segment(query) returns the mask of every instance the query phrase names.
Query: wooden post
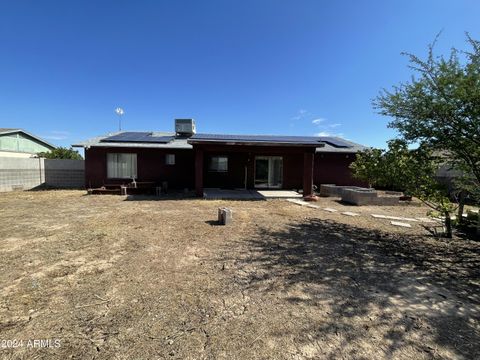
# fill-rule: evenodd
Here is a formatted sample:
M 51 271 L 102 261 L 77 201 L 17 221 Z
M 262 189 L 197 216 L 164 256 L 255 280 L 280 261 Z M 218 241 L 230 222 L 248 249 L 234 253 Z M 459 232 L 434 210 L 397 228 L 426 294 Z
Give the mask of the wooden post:
M 311 152 L 305 152 L 304 155 L 304 160 L 303 183 L 303 197 L 310 196 L 313 194 L 313 176 L 314 158 L 314 154 Z
M 196 195 L 203 198 L 203 150 L 201 149 L 195 149 L 195 185 Z

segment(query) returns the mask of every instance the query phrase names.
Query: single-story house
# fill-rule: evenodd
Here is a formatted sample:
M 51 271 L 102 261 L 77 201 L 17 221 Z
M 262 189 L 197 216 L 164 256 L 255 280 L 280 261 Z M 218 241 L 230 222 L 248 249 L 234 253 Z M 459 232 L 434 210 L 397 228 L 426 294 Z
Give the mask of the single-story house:
M 18 128 L 0 128 L 0 157 L 17 157 L 28 158 L 33 156 L 40 152 L 47 152 L 56 148 L 55 146 L 38 137 Z
M 355 153 L 366 147 L 337 137 L 282 136 L 262 135 L 228 135 L 196 133 L 194 119 L 175 119 L 175 132 L 119 132 L 91 139 L 72 146 L 85 148 L 85 162 L 86 184 L 87 188 L 96 188 L 109 184 L 123 184 L 131 181 L 159 183 L 168 182 L 168 188 L 186 188 L 195 189 L 198 196 L 203 196 L 203 188 L 252 189 L 256 188 L 271 189 L 303 189 L 304 196 L 312 194 L 312 184 L 332 183 L 339 185 L 356 185 L 360 183 L 352 178 L 349 165 L 355 158 Z

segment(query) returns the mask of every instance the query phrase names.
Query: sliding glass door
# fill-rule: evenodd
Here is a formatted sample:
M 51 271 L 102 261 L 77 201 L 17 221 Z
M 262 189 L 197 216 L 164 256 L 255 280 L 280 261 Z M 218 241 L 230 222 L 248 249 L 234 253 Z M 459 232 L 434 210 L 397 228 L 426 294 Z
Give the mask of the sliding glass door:
M 255 188 L 281 188 L 283 181 L 283 158 L 279 156 L 255 156 Z

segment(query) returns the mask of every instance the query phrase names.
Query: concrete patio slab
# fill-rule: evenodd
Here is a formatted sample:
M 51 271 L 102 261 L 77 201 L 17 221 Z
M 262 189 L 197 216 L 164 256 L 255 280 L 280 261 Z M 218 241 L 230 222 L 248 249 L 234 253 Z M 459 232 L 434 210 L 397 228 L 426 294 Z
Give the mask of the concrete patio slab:
M 377 214 L 371 214 L 372 217 L 377 218 L 393 220 L 406 221 L 417 222 L 420 220 L 413 218 L 401 217 L 385 215 Z
M 204 199 L 211 200 L 266 200 L 263 196 L 257 192 L 253 190 L 237 190 L 210 188 L 204 188 Z
M 211 200 L 255 200 L 278 199 L 302 199 L 302 195 L 295 191 L 287 190 L 260 190 L 238 189 L 228 189 L 208 188 L 204 188 L 204 199 Z
M 438 219 L 423 217 L 420 217 L 416 218 L 418 221 L 426 223 L 431 223 L 442 222 L 440 221 L 442 220 Z
M 342 212 L 343 215 L 352 216 L 359 216 L 360 214 L 352 212 L 346 211 L 347 212 Z
M 303 198 L 302 194 L 299 193 L 295 191 L 289 190 L 256 190 L 256 192 L 262 196 L 267 199 L 301 199 Z
M 391 221 L 391 224 L 395 226 L 404 227 L 411 228 L 411 224 L 407 223 L 400 222 L 396 221 Z

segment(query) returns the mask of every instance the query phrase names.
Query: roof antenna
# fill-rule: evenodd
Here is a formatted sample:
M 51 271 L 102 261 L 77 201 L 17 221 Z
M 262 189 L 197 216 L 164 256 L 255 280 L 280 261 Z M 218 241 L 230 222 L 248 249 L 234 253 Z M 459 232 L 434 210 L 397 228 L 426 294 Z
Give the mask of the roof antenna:
M 119 131 L 121 131 L 121 121 L 122 117 L 124 114 L 124 110 L 122 108 L 118 107 L 115 109 L 115 113 L 118 115 L 119 119 Z

